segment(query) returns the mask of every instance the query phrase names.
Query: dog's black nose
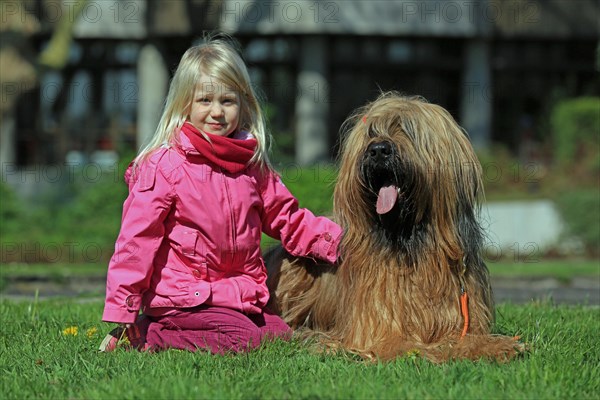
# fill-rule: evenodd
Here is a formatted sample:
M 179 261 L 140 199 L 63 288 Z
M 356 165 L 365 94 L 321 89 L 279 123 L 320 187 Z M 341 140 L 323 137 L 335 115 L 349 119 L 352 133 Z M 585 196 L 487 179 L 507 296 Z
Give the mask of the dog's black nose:
M 368 156 L 372 161 L 376 163 L 380 163 L 385 161 L 389 159 L 392 153 L 392 147 L 390 143 L 386 141 L 382 141 L 384 142 L 379 142 L 370 144 L 367 149 Z

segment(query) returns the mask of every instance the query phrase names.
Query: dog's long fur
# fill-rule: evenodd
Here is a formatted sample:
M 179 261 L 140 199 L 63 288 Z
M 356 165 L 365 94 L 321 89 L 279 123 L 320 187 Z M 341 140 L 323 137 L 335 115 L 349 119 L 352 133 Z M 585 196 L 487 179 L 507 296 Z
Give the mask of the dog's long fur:
M 483 194 L 480 164 L 465 133 L 446 110 L 416 97 L 404 97 L 394 93 L 386 93 L 356 112 L 346 123 L 347 135 L 342 148 L 339 175 L 334 194 L 334 218 L 344 229 L 338 266 L 316 264 L 310 260 L 293 258 L 280 249 L 266 255 L 271 293 L 270 306 L 280 313 L 293 328 L 299 328 L 330 348 L 347 350 L 361 355 L 386 360 L 414 350 L 434 362 L 457 358 L 477 359 L 482 357 L 506 360 L 519 353 L 523 346 L 511 337 L 490 334 L 494 318 L 494 306 L 488 271 L 481 257 L 483 235 L 477 216 Z M 382 214 L 375 212 L 379 188 L 390 185 L 397 187 L 399 194 L 394 206 L 389 212 Z M 468 310 L 470 319 L 467 336 L 460 338 L 464 323 L 459 300 L 463 288 L 469 296 Z M 387 150 L 379 154 L 373 150 L 375 142 Z

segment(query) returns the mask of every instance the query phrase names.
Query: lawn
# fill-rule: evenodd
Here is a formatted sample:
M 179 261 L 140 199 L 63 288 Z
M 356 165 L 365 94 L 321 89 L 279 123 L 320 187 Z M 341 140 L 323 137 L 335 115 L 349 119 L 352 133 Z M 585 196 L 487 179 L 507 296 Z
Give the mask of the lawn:
M 600 344 L 597 339 L 600 328 L 600 309 L 580 306 L 570 307 L 539 303 L 522 306 L 503 304 L 498 307 L 497 332 L 518 334 L 531 345 L 531 352 L 508 364 L 460 361 L 437 366 L 410 355 L 390 363 L 365 363 L 343 355 L 325 355 L 312 353 L 300 343 L 273 342 L 249 354 L 218 356 L 172 350 L 154 354 L 119 351 L 107 354 L 96 352 L 98 344 L 111 325 L 99 322 L 102 308 L 102 302 L 79 303 L 69 299 L 23 302 L 1 301 L 0 308 L 2 319 L 2 332 L 0 344 L 2 399 L 42 398 L 61 399 L 85 398 L 90 399 L 133 398 L 160 399 L 197 398 L 273 398 L 277 399 L 318 398 L 362 399 L 381 398 L 455 398 L 459 399 L 504 398 L 535 399 L 596 398 L 600 390 Z
M 531 278 L 548 277 L 567 282 L 574 277 L 587 277 L 600 281 L 600 260 L 587 259 L 555 260 L 545 260 L 541 259 L 531 263 L 519 263 L 503 261 L 487 261 L 487 265 L 492 278 Z
M 539 260 L 533 263 L 516 263 L 509 261 L 486 261 L 492 277 L 513 278 L 522 278 L 549 277 L 567 281 L 573 277 L 587 277 L 600 279 L 600 261 L 591 259 L 574 259 L 570 260 Z M 59 282 L 69 278 L 87 278 L 102 277 L 106 275 L 107 263 L 84 263 L 78 264 L 56 263 L 54 264 L 15 264 L 1 265 L 0 277 L 4 279 L 18 277 L 32 277 L 54 280 Z M 266 248 L 277 243 L 273 241 L 263 246 Z
M 84 398 L 89 399 L 128 398 L 165 399 L 178 398 L 274 398 L 278 399 L 315 398 L 365 399 L 376 398 L 529 398 L 533 399 L 596 398 L 600 390 L 600 344 L 597 339 L 600 328 L 600 309 L 596 307 L 569 307 L 534 301 L 525 305 L 499 304 L 495 332 L 520 335 L 531 347 L 531 352 L 511 363 L 502 365 L 485 361 L 476 362 L 458 361 L 436 366 L 413 356 L 402 358 L 390 363 L 364 363 L 343 355 L 321 355 L 310 352 L 303 344 L 278 342 L 266 344 L 259 351 L 237 356 L 212 356 L 207 354 L 170 351 L 154 354 L 119 351 L 110 355 L 96 352 L 100 341 L 113 325 L 99 322 L 103 303 L 97 298 L 55 299 L 40 301 L 32 300 L 16 302 L 4 300 L 0 303 L 2 330 L 0 345 L 1 398 L 10 399 L 32 398 Z M 576 276 L 600 279 L 599 260 L 544 260 L 537 263 L 488 262 L 492 277 L 505 278 L 534 277 L 553 277 L 564 281 Z M 102 280 L 106 272 L 105 264 L 15 264 L 2 266 L 2 280 L 18 277 L 43 277 L 60 283 L 70 279 L 91 278 Z

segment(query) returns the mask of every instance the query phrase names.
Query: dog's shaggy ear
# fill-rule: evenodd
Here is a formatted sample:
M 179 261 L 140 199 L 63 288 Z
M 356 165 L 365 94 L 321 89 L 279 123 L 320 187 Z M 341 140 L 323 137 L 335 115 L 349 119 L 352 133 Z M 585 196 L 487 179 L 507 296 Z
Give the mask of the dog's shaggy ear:
M 480 166 L 478 162 L 473 161 L 462 165 L 463 172 L 468 178 L 469 185 L 459 184 L 457 190 L 457 223 L 456 227 L 459 240 L 464 256 L 463 260 L 465 265 L 479 265 L 482 261 L 482 248 L 484 239 L 484 235 L 480 220 L 481 204 L 481 199 L 483 196 L 483 190 L 480 171 Z
M 465 265 L 478 265 L 482 260 L 481 255 L 483 239 L 483 233 L 478 218 L 477 219 L 478 210 L 472 208 L 464 207 L 462 211 L 459 214 L 457 227 L 460 243 L 464 253 L 464 260 Z

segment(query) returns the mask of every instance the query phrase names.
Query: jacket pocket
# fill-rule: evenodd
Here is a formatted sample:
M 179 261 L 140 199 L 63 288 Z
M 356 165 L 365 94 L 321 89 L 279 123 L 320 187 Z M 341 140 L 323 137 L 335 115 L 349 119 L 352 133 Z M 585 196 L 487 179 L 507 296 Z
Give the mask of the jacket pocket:
M 199 247 L 200 233 L 193 229 L 180 226 L 175 226 L 169 234 L 169 239 L 171 243 L 171 248 L 175 256 L 169 258 L 165 267 L 171 269 L 184 273 L 189 277 L 190 274 L 194 276 L 189 278 L 191 282 L 195 279 L 205 279 L 207 275 L 207 265 L 205 253 Z
M 190 268 L 194 269 L 204 269 L 203 274 L 206 275 L 206 246 L 201 243 L 203 243 L 200 232 L 193 229 L 180 226 L 175 226 L 169 235 L 169 239 L 171 243 L 171 247 L 177 257 L 181 262 L 180 267 L 173 265 L 172 267 L 180 270 L 183 272 L 189 271 Z
M 181 226 L 175 226 L 170 233 L 169 238 L 173 244 L 179 251 L 183 255 L 189 257 L 194 257 L 196 254 L 196 247 L 198 240 L 199 232 L 193 229 Z

